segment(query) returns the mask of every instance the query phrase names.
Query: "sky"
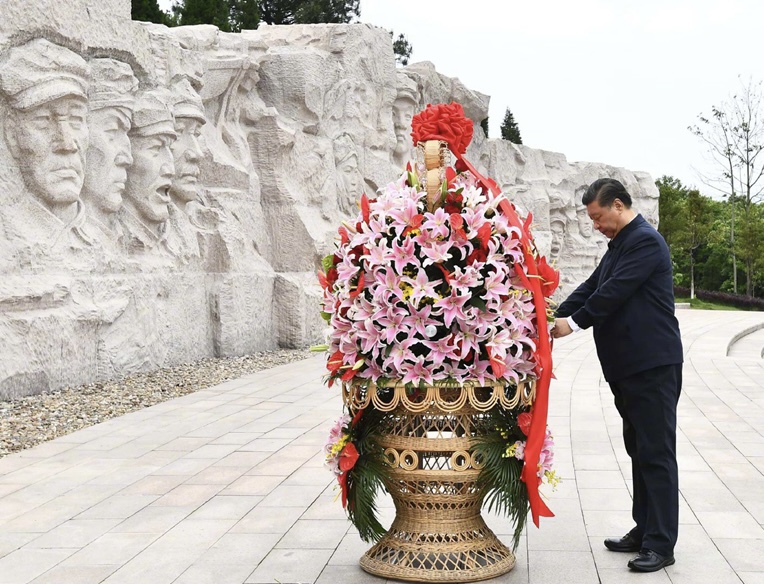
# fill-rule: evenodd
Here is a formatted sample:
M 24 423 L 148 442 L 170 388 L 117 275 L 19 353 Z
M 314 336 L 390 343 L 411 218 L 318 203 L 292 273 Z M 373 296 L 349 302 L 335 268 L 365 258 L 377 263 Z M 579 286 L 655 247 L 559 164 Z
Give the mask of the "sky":
M 698 122 L 698 115 L 725 101 L 744 81 L 764 79 L 764 48 L 761 41 L 761 24 L 764 20 L 764 2 L 757 0 L 426 0 L 361 0 L 361 20 L 405 35 L 413 47 L 412 62 L 429 61 L 444 75 L 459 78 L 468 88 L 491 96 L 489 115 L 490 137 L 498 137 L 506 108 L 511 110 L 527 146 L 564 153 L 569 161 L 592 161 L 648 172 L 655 178 L 669 174 L 713 197 L 715 191 L 704 184 L 703 175 L 718 174 L 717 166 L 710 161 L 701 142 L 686 128 Z M 160 0 L 165 9 L 171 0 Z

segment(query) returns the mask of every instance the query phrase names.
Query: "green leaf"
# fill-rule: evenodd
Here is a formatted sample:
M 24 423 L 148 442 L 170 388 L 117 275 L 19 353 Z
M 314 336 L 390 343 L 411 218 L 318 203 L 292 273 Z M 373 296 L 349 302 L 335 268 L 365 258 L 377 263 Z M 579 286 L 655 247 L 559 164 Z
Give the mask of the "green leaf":
M 321 316 L 327 323 L 331 321 L 331 318 L 332 314 L 324 311 L 321 311 Z
M 329 254 L 322 259 L 322 267 L 325 274 L 327 274 L 334 265 L 334 254 Z
M 407 173 L 408 177 L 408 182 L 409 186 L 416 188 L 420 187 L 419 186 L 419 183 L 418 178 L 416 174 L 410 171 Z
M 473 295 L 468 302 L 471 305 L 477 308 L 482 312 L 486 312 L 487 308 L 485 301 L 477 295 Z

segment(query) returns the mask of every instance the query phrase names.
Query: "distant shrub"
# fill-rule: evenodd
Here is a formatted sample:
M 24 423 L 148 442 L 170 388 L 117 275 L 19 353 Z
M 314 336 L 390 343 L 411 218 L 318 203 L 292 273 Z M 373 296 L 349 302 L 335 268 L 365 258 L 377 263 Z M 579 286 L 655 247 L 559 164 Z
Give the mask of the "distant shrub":
M 696 297 L 701 300 L 711 302 L 732 306 L 745 310 L 764 310 L 764 299 L 742 295 L 723 292 L 699 290 L 695 289 Z M 690 289 L 685 287 L 675 286 L 674 290 L 675 296 L 686 298 L 690 296 Z

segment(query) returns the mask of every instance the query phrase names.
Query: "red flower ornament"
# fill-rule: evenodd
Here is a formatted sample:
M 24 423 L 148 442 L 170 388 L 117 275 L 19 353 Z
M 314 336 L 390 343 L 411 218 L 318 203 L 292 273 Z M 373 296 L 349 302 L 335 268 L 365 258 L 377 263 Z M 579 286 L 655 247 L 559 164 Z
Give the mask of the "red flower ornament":
M 474 125 L 472 121 L 466 117 L 462 106 L 455 102 L 448 104 L 427 105 L 426 109 L 413 117 L 412 124 L 412 131 L 411 135 L 415 146 L 420 142 L 431 140 L 439 140 L 447 142 L 449 149 L 458 157 L 464 154 L 473 137 Z

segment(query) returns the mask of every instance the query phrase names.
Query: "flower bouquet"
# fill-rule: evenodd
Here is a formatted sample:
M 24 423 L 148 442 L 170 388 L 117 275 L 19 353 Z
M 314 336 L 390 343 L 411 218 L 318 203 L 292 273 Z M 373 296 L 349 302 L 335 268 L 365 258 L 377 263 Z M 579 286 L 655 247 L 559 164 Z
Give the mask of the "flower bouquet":
M 339 381 L 348 412 L 333 428 L 326 448 L 327 462 L 339 479 L 344 507 L 365 541 L 379 542 L 361 559 L 363 569 L 387 577 L 433 581 L 468 581 L 492 577 L 510 570 L 515 559 L 482 522 L 479 512 L 483 503 L 515 519 L 515 546 L 530 508 L 537 526 L 539 515 L 552 515 L 538 494 L 539 482 L 557 482 L 552 468 L 551 436 L 546 428 L 547 391 L 551 370 L 548 303 L 560 277 L 536 251 L 529 232 L 530 216 L 524 223 L 491 180 L 481 176 L 463 155 L 472 136 L 472 124 L 458 104 L 430 106 L 414 118 L 412 136 L 417 147 L 417 159 L 400 178 L 381 189 L 376 198 L 361 196 L 359 215 L 339 228 L 337 251 L 325 258 L 319 277 L 323 290 L 323 315 L 331 327 L 327 362 L 329 386 Z M 376 518 L 375 495 L 379 489 L 390 491 L 396 503 L 397 517 L 388 532 Z

